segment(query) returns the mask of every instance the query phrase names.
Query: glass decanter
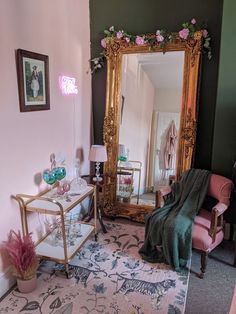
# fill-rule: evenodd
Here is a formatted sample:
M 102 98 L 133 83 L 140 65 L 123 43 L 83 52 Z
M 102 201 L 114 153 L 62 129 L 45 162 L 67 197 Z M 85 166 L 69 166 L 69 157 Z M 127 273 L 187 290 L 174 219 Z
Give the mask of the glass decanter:
M 77 159 L 76 158 L 74 167 L 75 171 L 75 177 L 72 181 L 71 184 L 70 195 L 76 194 L 80 194 L 84 192 L 82 191 L 85 191 L 87 187 L 87 182 L 83 179 L 81 178 L 80 173 L 80 159 Z

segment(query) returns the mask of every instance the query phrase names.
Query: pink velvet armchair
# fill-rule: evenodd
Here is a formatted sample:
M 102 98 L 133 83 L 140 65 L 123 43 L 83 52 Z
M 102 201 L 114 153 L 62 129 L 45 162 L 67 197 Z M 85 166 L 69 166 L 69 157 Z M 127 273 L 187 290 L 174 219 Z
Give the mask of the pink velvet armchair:
M 223 222 L 223 214 L 229 205 L 231 191 L 233 185 L 231 180 L 219 175 L 211 174 L 208 189 L 207 196 L 210 201 L 204 203 L 198 214 L 195 218 L 192 229 L 192 247 L 197 250 L 201 252 L 201 272 L 198 276 L 203 279 L 206 269 L 207 261 L 207 257 L 209 253 L 219 245 L 222 241 L 224 237 Z M 171 187 L 164 187 L 159 191 L 159 195 L 165 199 L 165 196 L 171 191 Z M 211 203 L 213 204 L 211 209 Z

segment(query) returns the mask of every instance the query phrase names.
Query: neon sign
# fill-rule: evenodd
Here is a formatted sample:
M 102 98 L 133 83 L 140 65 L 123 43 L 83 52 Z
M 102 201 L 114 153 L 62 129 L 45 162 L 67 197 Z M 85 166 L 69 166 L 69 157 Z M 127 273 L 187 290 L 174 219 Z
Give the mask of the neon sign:
M 60 76 L 59 78 L 59 82 L 60 88 L 62 92 L 62 94 L 67 95 L 74 94 L 78 94 L 78 89 L 76 85 L 75 86 L 76 80 L 76 79 L 71 77 L 65 76 Z

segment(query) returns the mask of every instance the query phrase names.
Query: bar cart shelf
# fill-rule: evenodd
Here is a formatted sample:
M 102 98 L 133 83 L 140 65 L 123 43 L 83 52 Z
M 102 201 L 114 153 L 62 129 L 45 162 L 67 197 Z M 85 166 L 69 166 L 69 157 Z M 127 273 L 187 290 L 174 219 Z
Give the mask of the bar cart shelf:
M 97 242 L 97 227 L 96 222 L 97 218 L 96 199 L 96 186 L 92 185 L 88 185 L 82 193 L 72 193 L 65 197 L 60 197 L 56 195 L 55 189 L 46 192 L 36 196 L 21 194 L 17 194 L 15 197 L 19 204 L 21 212 L 23 234 L 29 234 L 28 221 L 28 216 L 29 212 L 35 212 L 46 215 L 55 216 L 54 222 L 46 233 L 36 244 L 36 255 L 42 259 L 51 260 L 55 262 L 64 264 L 67 278 L 71 278 L 71 274 L 69 270 L 69 262 L 83 245 L 93 232 Z M 90 200 L 94 199 L 94 220 L 90 223 L 84 222 L 77 217 L 72 219 L 71 217 L 74 208 L 82 202 L 86 197 L 90 197 Z

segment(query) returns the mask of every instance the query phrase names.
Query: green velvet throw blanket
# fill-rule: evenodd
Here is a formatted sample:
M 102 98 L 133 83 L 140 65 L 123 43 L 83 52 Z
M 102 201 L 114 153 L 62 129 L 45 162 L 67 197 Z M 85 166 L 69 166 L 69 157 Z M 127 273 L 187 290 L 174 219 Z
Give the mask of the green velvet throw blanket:
M 176 182 L 171 185 L 171 192 L 168 196 L 163 207 L 155 209 L 154 211 L 146 216 L 145 241 L 139 252 L 143 258 L 149 262 L 163 262 L 169 264 L 177 271 L 178 271 L 185 266 L 190 257 L 192 246 L 192 224 L 194 219 L 201 207 L 207 192 L 210 172 L 206 170 L 195 169 L 191 169 L 183 173 L 180 181 Z

